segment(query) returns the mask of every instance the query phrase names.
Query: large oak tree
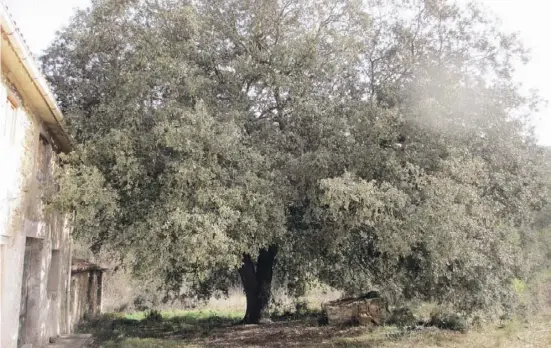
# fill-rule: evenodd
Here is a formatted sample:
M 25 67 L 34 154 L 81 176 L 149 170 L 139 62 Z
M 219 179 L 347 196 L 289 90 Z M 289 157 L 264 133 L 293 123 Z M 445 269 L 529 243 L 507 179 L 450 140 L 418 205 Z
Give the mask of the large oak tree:
M 525 121 L 537 100 L 521 95 L 511 76 L 514 65 L 525 59 L 525 52 L 515 36 L 500 32 L 495 21 L 476 6 L 461 7 L 442 0 L 388 1 L 366 0 L 251 1 L 247 0 L 182 1 L 158 0 L 94 0 L 90 9 L 78 12 L 43 56 L 43 65 L 68 120 L 77 147 L 67 159 L 58 178 L 59 192 L 51 201 L 58 207 L 75 211 L 75 234 L 95 247 L 115 250 L 137 275 L 162 279 L 164 287 L 182 296 L 184 289 L 203 295 L 229 288 L 238 272 L 248 299 L 245 322 L 258 322 L 266 313 L 274 275 L 296 292 L 309 280 L 317 280 L 354 293 L 378 287 L 392 298 L 411 297 L 444 301 L 469 310 L 507 305 L 511 301 L 510 280 L 523 277 L 533 268 L 524 251 L 537 237 L 528 224 L 545 199 L 540 153 Z

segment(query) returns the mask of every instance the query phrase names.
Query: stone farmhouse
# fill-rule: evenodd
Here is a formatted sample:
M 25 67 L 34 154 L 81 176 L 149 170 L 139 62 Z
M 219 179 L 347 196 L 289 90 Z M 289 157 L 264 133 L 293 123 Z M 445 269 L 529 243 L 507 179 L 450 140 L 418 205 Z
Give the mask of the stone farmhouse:
M 0 4 L 0 73 L 0 237 L 0 348 L 39 347 L 47 344 L 50 339 L 70 332 L 89 307 L 96 312 L 101 294 L 101 282 L 97 281 L 99 271 L 89 272 L 95 280 L 89 284 L 100 288 L 92 290 L 80 285 L 71 291 L 71 274 L 82 279 L 82 272 L 75 273 L 75 268 L 71 269 L 71 254 L 70 217 L 44 209 L 42 197 L 45 187 L 50 183 L 57 164 L 58 154 L 70 151 L 70 140 L 61 125 L 63 116 L 45 79 L 4 5 Z M 95 303 L 88 307 L 83 299 L 92 298 Z M 84 294 L 78 297 L 81 287 Z

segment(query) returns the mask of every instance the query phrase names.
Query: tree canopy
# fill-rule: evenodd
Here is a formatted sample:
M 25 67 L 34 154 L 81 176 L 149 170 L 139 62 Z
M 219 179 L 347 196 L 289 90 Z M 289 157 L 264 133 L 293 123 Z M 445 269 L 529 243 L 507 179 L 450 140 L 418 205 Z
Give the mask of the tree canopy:
M 449 303 L 467 311 L 510 305 L 514 295 L 510 285 L 513 279 L 522 279 L 537 265 L 528 255 L 538 236 L 532 224 L 536 212 L 545 204 L 546 188 L 543 154 L 529 129 L 528 116 L 539 103 L 536 97 L 522 95 L 511 77 L 515 65 L 526 60 L 525 51 L 517 37 L 500 31 L 496 21 L 474 4 L 463 7 L 443 0 L 341 0 L 273 1 L 225 0 L 201 1 L 143 0 L 94 0 L 90 8 L 77 14 L 42 57 L 43 67 L 57 95 L 77 147 L 65 159 L 57 181 L 59 189 L 50 202 L 58 208 L 75 211 L 74 234 L 96 247 L 114 249 L 138 276 L 162 278 L 165 289 L 182 296 L 182 288 L 203 295 L 229 288 L 239 273 L 248 299 L 246 321 L 258 322 L 268 304 L 273 275 L 297 293 L 310 281 L 321 281 L 352 293 L 378 288 L 393 298 L 420 298 Z

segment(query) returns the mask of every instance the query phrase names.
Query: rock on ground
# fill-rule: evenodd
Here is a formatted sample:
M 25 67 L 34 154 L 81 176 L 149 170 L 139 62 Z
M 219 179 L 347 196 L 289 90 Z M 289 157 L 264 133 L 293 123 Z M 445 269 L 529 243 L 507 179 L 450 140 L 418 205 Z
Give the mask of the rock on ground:
M 327 303 L 322 306 L 324 312 L 328 320 L 328 324 L 333 325 L 339 325 L 354 324 L 379 326 L 383 325 L 389 314 L 386 303 L 382 298 L 379 297 L 375 298 L 354 298 L 339 300 Z

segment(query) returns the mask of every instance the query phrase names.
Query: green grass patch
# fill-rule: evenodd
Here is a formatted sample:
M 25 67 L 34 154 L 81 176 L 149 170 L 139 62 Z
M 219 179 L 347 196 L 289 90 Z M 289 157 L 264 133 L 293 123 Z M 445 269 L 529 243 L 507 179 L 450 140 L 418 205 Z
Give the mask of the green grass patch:
M 92 333 L 97 346 L 106 347 L 189 347 L 181 344 L 185 340 L 193 340 L 205 337 L 215 328 L 226 327 L 238 324 L 243 317 L 243 313 L 237 312 L 205 311 L 166 311 L 152 314 L 148 312 L 139 312 L 124 314 L 107 314 L 83 324 L 80 328 L 81 332 Z
M 234 311 L 230 311 L 198 310 L 171 310 L 169 311 L 164 311 L 160 312 L 163 320 L 168 319 L 174 319 L 197 323 L 203 321 L 225 319 L 223 320 L 232 319 L 242 319 L 244 315 L 244 312 Z M 146 319 L 147 314 L 146 310 L 141 312 L 136 312 L 124 314 L 123 318 L 130 320 L 135 320 L 140 321 Z

